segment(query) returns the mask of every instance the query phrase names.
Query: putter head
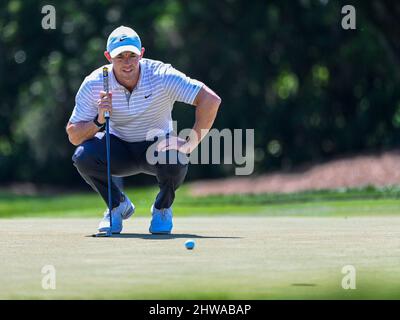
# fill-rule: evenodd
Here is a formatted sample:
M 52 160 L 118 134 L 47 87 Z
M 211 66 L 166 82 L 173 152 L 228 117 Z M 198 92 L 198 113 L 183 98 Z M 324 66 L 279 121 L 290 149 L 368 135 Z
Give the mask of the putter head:
M 97 234 L 93 234 L 93 237 L 110 237 L 112 236 L 111 229 L 108 230 L 103 232 L 98 232 Z

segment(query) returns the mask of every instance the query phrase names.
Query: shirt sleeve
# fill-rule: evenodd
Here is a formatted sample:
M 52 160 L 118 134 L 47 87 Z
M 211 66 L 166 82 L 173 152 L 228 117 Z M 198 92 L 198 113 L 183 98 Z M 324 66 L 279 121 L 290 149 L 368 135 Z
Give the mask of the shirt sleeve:
M 191 78 L 187 76 L 183 73 L 177 70 L 170 65 L 166 65 L 166 69 L 162 76 L 163 80 L 164 87 L 168 95 L 174 103 L 175 101 L 182 102 L 189 104 L 193 104 L 195 98 L 202 87 L 203 83 L 197 80 Z
M 92 120 L 96 116 L 97 112 L 97 107 L 95 102 L 93 96 L 92 90 L 89 82 L 85 80 L 79 89 L 75 98 L 75 106 L 69 120 L 72 123 L 82 122 L 86 122 Z

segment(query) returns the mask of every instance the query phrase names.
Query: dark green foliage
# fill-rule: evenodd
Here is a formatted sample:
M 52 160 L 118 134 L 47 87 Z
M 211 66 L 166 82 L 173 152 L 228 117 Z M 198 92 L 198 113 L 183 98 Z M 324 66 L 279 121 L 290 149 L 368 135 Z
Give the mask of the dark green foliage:
M 72 165 L 71 158 L 74 148 L 68 141 L 64 128 L 73 108 L 75 94 L 85 76 L 99 66 L 106 63 L 103 53 L 108 33 L 118 25 L 132 26 L 140 34 L 146 50 L 145 56 L 170 63 L 190 76 L 205 82 L 222 97 L 223 102 L 215 124 L 216 128 L 255 128 L 256 172 L 287 168 L 309 161 L 322 160 L 338 154 L 397 147 L 400 136 L 400 37 L 400 3 L 393 1 L 352 1 L 357 11 L 357 30 L 346 31 L 341 28 L 341 8 L 345 3 L 338 1 L 299 0 L 267 1 L 223 0 L 217 1 L 199 0 L 127 1 L 53 1 L 57 14 L 57 30 L 42 30 L 41 25 L 43 1 L 10 0 L 0 2 L 0 93 L 0 181 L 28 181 L 71 185 L 81 183 L 81 179 Z M 192 166 L 189 178 L 225 176 L 232 173 L 232 168 L 213 166 Z M 194 119 L 194 109 L 177 104 L 173 113 L 179 129 L 191 127 Z

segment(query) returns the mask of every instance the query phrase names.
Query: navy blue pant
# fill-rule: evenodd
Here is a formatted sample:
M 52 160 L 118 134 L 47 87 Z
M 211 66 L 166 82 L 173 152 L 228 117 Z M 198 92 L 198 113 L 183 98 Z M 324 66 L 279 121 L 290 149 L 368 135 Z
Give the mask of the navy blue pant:
M 131 143 L 124 141 L 113 135 L 110 135 L 110 151 L 111 176 L 124 177 L 143 173 L 156 176 L 160 190 L 157 196 L 154 204 L 157 209 L 168 208 L 172 205 L 175 197 L 175 191 L 183 182 L 187 172 L 188 166 L 188 161 L 178 161 L 174 163 L 159 164 L 161 163 L 151 164 L 146 158 L 146 150 L 156 141 L 151 141 L 135 142 Z M 96 191 L 101 195 L 106 204 L 108 203 L 108 189 L 107 172 L 106 149 L 106 136 L 102 135 L 93 138 L 82 143 L 76 150 L 72 158 L 73 162 L 83 179 Z M 112 204 L 113 208 L 119 205 L 121 197 L 121 191 L 113 181 L 111 184 L 112 198 Z M 177 156 L 177 150 L 171 150 L 166 152 L 165 157 L 174 152 Z M 175 159 L 183 159 L 176 156 Z

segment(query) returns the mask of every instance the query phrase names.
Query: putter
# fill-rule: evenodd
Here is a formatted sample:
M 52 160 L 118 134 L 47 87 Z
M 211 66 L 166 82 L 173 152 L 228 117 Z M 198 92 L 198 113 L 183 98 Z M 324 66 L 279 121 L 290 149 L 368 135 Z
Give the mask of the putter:
M 109 231 L 105 233 L 100 233 L 96 235 L 98 236 L 103 236 L 108 237 L 112 236 L 112 213 L 111 215 L 112 208 L 111 185 L 111 180 L 110 157 L 110 145 L 109 122 L 110 114 L 107 110 L 104 114 L 106 121 L 106 141 L 107 173 L 108 195 L 108 206 L 110 218 L 110 227 Z M 107 95 L 109 93 L 108 72 L 108 68 L 104 66 L 103 71 L 103 88 Z

